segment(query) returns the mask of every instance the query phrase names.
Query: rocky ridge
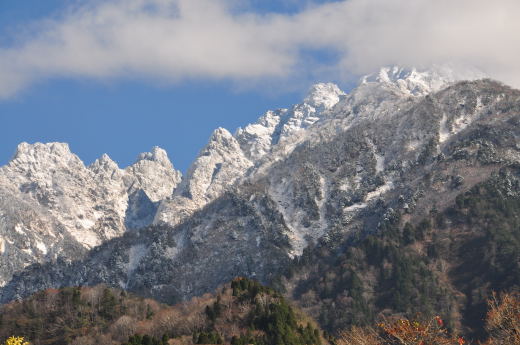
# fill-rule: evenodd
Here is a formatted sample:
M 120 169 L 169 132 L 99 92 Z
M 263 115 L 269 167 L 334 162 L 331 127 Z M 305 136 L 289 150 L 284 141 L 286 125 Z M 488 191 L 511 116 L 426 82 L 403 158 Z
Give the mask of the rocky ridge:
M 313 86 L 303 103 L 294 106 L 290 109 L 282 109 L 267 112 L 257 122 L 238 129 L 234 135 L 222 128 L 216 129 L 212 135 L 206 147 L 202 149 L 179 186 L 175 191 L 173 197 L 162 202 L 155 218 L 154 224 L 167 224 L 171 226 L 178 224 L 193 213 L 218 197 L 225 191 L 249 174 L 255 174 L 254 166 L 258 164 L 265 156 L 286 141 L 300 134 L 316 122 L 329 110 L 335 105 L 344 94 L 336 85 L 320 83 Z
M 515 115 L 508 112 L 518 99 L 518 92 L 492 81 L 481 81 L 456 83 L 447 77 L 440 83 L 419 83 L 424 86 L 433 85 L 428 94 L 412 92 L 421 78 L 430 78 L 432 74 L 402 71 L 389 78 L 372 81 L 368 78 L 348 95 L 333 86 L 324 84 L 315 88 L 320 94 L 290 109 L 266 113 L 257 123 L 238 130 L 234 137 L 222 128 L 216 131 L 170 199 L 161 201 L 153 226 L 139 231 L 127 232 L 121 237 L 109 241 L 89 253 L 85 260 L 55 265 L 34 266 L 17 276 L 2 290 L 2 300 L 6 301 L 46 287 L 72 285 L 107 283 L 170 301 L 201 294 L 238 275 L 254 277 L 266 282 L 272 279 L 310 244 L 318 242 L 329 243 L 350 233 L 376 231 L 379 222 L 391 216 L 397 207 L 414 209 L 427 199 L 419 177 L 434 171 L 449 157 L 453 157 L 445 170 L 447 181 L 438 183 L 436 192 L 445 191 L 447 198 L 435 200 L 440 206 L 453 194 L 452 181 L 465 163 L 456 157 L 464 155 L 462 147 L 479 135 L 482 126 L 499 127 Z M 496 145 L 486 139 L 479 144 L 479 164 L 489 167 L 460 184 L 466 189 L 492 172 L 490 164 L 496 160 L 513 161 L 519 159 L 513 145 Z
M 0 168 L 0 198 L 5 206 L 0 209 L 0 239 L 3 254 L 0 259 L 7 262 L 0 271 L 0 285 L 5 284 L 13 273 L 33 263 L 51 261 L 58 259 L 70 260 L 79 258 L 88 250 L 110 239 L 121 236 L 125 231 L 150 224 L 157 207 L 156 202 L 170 195 L 180 180 L 180 173 L 174 170 L 164 150 L 155 147 L 151 153 L 141 154 L 134 165 L 122 170 L 106 154 L 87 167 L 64 143 L 32 144 L 22 143 L 18 147 L 12 160 L 5 166 Z
M 222 128 L 215 130 L 207 145 L 200 153 L 181 182 L 181 173 L 175 170 L 163 149 L 155 147 L 149 152 L 140 154 L 134 164 L 122 170 L 106 153 L 88 167 L 63 143 L 33 144 L 21 143 L 9 164 L 0 168 L 1 199 L 10 205 L 24 205 L 18 207 L 22 212 L 15 212 L 11 206 L 2 208 L 2 226 L 0 230 L 0 247 L 5 263 L 0 273 L 0 285 L 4 285 L 14 273 L 33 263 L 80 258 L 90 249 L 108 240 L 121 236 L 125 231 L 144 227 L 152 223 L 175 225 L 222 194 L 225 189 L 244 176 L 258 155 L 253 148 L 263 141 L 267 141 L 270 147 L 297 130 L 305 128 L 318 119 L 316 114 L 332 106 L 342 92 L 334 84 L 317 84 L 311 92 L 305 102 L 291 110 L 284 110 L 273 120 L 274 128 L 263 127 L 269 134 L 263 137 L 257 135 L 247 139 L 246 130 L 234 136 Z M 265 126 L 265 121 L 260 119 L 257 127 Z

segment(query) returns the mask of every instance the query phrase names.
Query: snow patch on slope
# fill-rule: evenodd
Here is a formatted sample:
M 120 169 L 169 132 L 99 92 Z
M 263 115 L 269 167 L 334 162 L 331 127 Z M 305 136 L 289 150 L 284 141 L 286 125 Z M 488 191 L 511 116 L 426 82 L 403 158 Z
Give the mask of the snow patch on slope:
M 139 244 L 137 245 L 131 246 L 128 252 L 129 260 L 126 268 L 127 268 L 128 275 L 129 275 L 134 271 L 136 270 L 143 257 L 147 254 L 148 251 L 146 246 L 143 244 Z
M 1 236 L 0 238 L 0 255 L 3 255 L 6 251 L 6 243 L 4 242 L 6 242 Z
M 444 113 L 440 121 L 439 138 L 439 142 L 442 143 L 444 142 L 450 137 L 451 131 L 448 127 L 447 122 L 447 115 L 445 114 Z
M 369 202 L 374 199 L 381 196 L 395 187 L 392 181 L 387 181 L 386 183 L 381 186 L 380 186 L 375 190 L 366 194 L 365 200 L 364 198 L 365 203 Z

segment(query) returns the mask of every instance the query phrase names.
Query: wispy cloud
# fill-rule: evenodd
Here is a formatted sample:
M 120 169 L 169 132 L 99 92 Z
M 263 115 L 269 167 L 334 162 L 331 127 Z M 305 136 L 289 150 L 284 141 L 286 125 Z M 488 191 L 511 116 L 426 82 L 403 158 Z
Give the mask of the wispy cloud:
M 166 82 L 178 82 L 188 79 L 221 79 L 239 82 L 256 82 L 260 80 L 290 80 L 306 69 L 327 70 L 345 78 L 374 70 L 382 65 L 394 64 L 420 66 L 447 62 L 479 68 L 496 78 L 520 87 L 520 22 L 516 18 L 520 11 L 520 2 L 516 0 L 350 0 L 308 6 L 296 14 L 259 14 L 237 10 L 237 2 L 232 0 L 106 0 L 77 8 L 60 17 L 35 25 L 13 45 L 0 48 L 0 97 L 8 97 L 38 81 L 55 77 L 107 79 L 137 77 Z M 307 65 L 303 51 L 334 51 L 339 58 L 332 66 Z

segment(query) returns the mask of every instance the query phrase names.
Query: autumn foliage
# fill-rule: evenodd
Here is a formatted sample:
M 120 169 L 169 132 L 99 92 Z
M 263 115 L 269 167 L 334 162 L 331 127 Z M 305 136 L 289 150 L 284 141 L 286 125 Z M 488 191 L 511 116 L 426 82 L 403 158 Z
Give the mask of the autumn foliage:
M 486 328 L 490 336 L 489 339 L 489 344 L 498 345 L 504 345 L 509 344 L 516 345 L 520 344 L 520 293 L 513 293 L 509 294 L 503 294 L 499 299 L 495 294 L 489 302 L 489 310 L 487 317 Z
M 339 341 L 339 345 L 462 345 L 467 343 L 462 337 L 456 337 L 450 334 L 444 326 L 443 320 L 438 316 L 428 321 L 400 319 L 390 322 L 383 322 L 378 324 L 376 328 L 353 328 L 349 331 L 342 334 Z
M 488 302 L 485 331 L 487 339 L 467 339 L 448 327 L 441 317 L 407 319 L 403 318 L 388 318 L 372 327 L 352 327 L 337 338 L 322 332 L 311 319 L 293 307 L 277 292 L 252 280 L 238 278 L 219 289 L 216 295 L 206 295 L 172 307 L 132 296 L 120 291 L 102 286 L 91 288 L 52 290 L 45 291 L 28 300 L 4 306 L 0 310 L 3 320 L 0 332 L 4 332 L 5 345 L 29 345 L 28 338 L 9 336 L 9 334 L 24 334 L 36 345 L 90 345 L 149 344 L 192 345 L 196 344 L 269 345 L 386 345 L 520 345 L 520 293 L 515 292 L 493 295 Z M 31 318 L 45 321 L 45 332 L 37 333 Z
M 520 293 L 503 293 L 499 298 L 496 294 L 488 301 L 489 309 L 486 319 L 486 330 L 489 336 L 484 342 L 478 341 L 470 342 L 463 337 L 450 333 L 441 318 L 437 316 L 427 321 L 400 319 L 380 323 L 375 327 L 353 327 L 348 331 L 342 333 L 337 343 L 339 345 L 472 345 L 520 345 Z
M 5 345 L 2 341 L 13 334 L 23 335 L 35 345 L 165 345 L 222 344 L 244 345 L 248 344 L 263 345 L 277 344 L 284 345 L 328 345 L 316 323 L 290 304 L 284 297 L 272 289 L 264 286 L 255 281 L 243 278 L 236 278 L 231 282 L 220 287 L 215 294 L 207 294 L 173 306 L 166 305 L 105 286 L 64 288 L 59 290 L 52 289 L 40 292 L 27 299 L 0 306 L 0 345 Z M 8 342 L 7 345 L 27 345 L 24 343 Z

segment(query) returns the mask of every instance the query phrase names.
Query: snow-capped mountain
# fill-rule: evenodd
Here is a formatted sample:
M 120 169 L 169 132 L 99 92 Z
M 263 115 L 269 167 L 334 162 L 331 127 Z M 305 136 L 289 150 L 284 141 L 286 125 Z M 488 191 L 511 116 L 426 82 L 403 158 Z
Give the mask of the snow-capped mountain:
M 206 146 L 200 152 L 175 192 L 172 198 L 162 201 L 155 219 L 155 224 L 164 224 L 175 225 L 197 210 L 201 208 L 221 195 L 238 181 L 245 177 L 248 172 L 254 173 L 253 166 L 259 163 L 264 156 L 271 152 L 272 148 L 300 134 L 317 121 L 340 100 L 344 94 L 335 84 L 324 84 L 320 83 L 313 86 L 303 103 L 294 106 L 290 109 L 282 109 L 275 111 L 269 111 L 255 123 L 238 129 L 234 136 L 225 129 L 221 128 L 215 130 Z
M 519 92 L 491 81 L 457 82 L 452 73 L 384 68 L 377 75 L 364 78 L 359 86 L 347 94 L 332 84 L 316 84 L 303 102 L 290 108 L 268 112 L 255 123 L 240 129 L 233 135 L 224 129 L 217 129 L 181 181 L 162 151 L 145 154 L 131 167 L 121 171 L 106 155 L 86 169 L 65 147 L 39 144 L 51 153 L 46 154 L 45 163 L 21 164 L 17 171 L 10 167 L 16 159 L 7 166 L 3 184 L 16 186 L 10 189 L 15 197 L 28 202 L 62 225 L 61 230 L 74 238 L 79 235 L 66 227 L 76 218 L 61 219 L 61 211 L 80 200 L 73 214 L 80 219 L 102 219 L 105 211 L 118 226 L 88 228 L 103 244 L 87 254 L 87 258 L 74 262 L 32 267 L 14 278 L 2 291 L 4 301 L 47 287 L 98 283 L 104 282 L 164 299 L 185 298 L 205 292 L 237 275 L 252 276 L 267 282 L 312 243 L 334 243 L 336 238 L 352 233 L 374 231 L 383 220 L 391 218 L 396 210 L 411 210 L 425 204 L 440 207 L 455 196 L 452 181 L 465 172 L 469 179 L 459 188 L 468 188 L 492 172 L 491 162 L 513 162 L 519 159 L 516 144 L 508 141 L 498 145 L 482 135 L 482 127 L 501 128 L 516 115 L 508 111 L 519 97 Z M 76 184 L 87 183 L 96 177 L 105 190 L 96 187 L 96 196 L 104 195 L 98 200 L 75 189 Z M 143 227 L 153 219 L 154 225 L 138 231 L 124 232 L 126 220 Z M 22 189 L 32 179 L 39 181 L 34 188 Z
M 141 154 L 135 163 L 123 170 L 105 154 L 88 167 L 74 154 L 70 152 L 68 145 L 63 143 L 33 144 L 21 143 L 12 159 L 6 166 L 0 168 L 0 198 L 6 206 L 0 209 L 2 222 L 0 229 L 0 238 L 3 256 L 9 263 L 0 268 L 0 285 L 4 285 L 12 273 L 32 263 L 54 260 L 58 258 L 73 259 L 79 258 L 86 251 L 110 239 L 121 236 L 125 231 L 150 224 L 157 208 L 155 202 L 170 195 L 180 180 L 180 173 L 174 170 L 164 150 L 155 147 L 151 153 Z
M 195 211 L 221 195 L 223 191 L 231 185 L 246 172 L 248 168 L 252 166 L 252 162 L 246 158 L 237 141 L 226 129 L 218 128 L 213 133 L 208 143 L 200 152 L 170 199 L 162 201 L 154 222 L 158 223 L 177 224 Z
M 166 151 L 158 147 L 154 147 L 151 152 L 141 153 L 134 164 L 125 169 L 125 185 L 131 190 L 137 190 L 142 189 L 153 203 L 171 196 L 173 191 L 181 180 L 181 173 L 175 170 L 167 155 Z
M 247 157 L 255 161 L 259 160 L 266 154 L 270 152 L 272 147 L 282 142 L 295 134 L 300 133 L 320 119 L 324 113 L 334 107 L 345 93 L 339 89 L 337 85 L 320 83 L 313 86 L 307 96 L 302 103 L 294 106 L 290 109 L 282 109 L 275 111 L 269 111 L 255 123 L 238 129 L 235 135 Z
M 454 68 L 448 65 L 434 65 L 427 69 L 405 68 L 397 66 L 385 67 L 381 68 L 378 73 L 367 75 L 361 78 L 361 84 L 374 83 L 385 85 L 386 87 L 395 88 L 403 93 L 415 96 L 424 96 L 433 92 L 438 91 L 450 84 L 462 80 L 473 80 L 482 79 L 486 77 L 484 73 L 478 70 L 465 67 Z

